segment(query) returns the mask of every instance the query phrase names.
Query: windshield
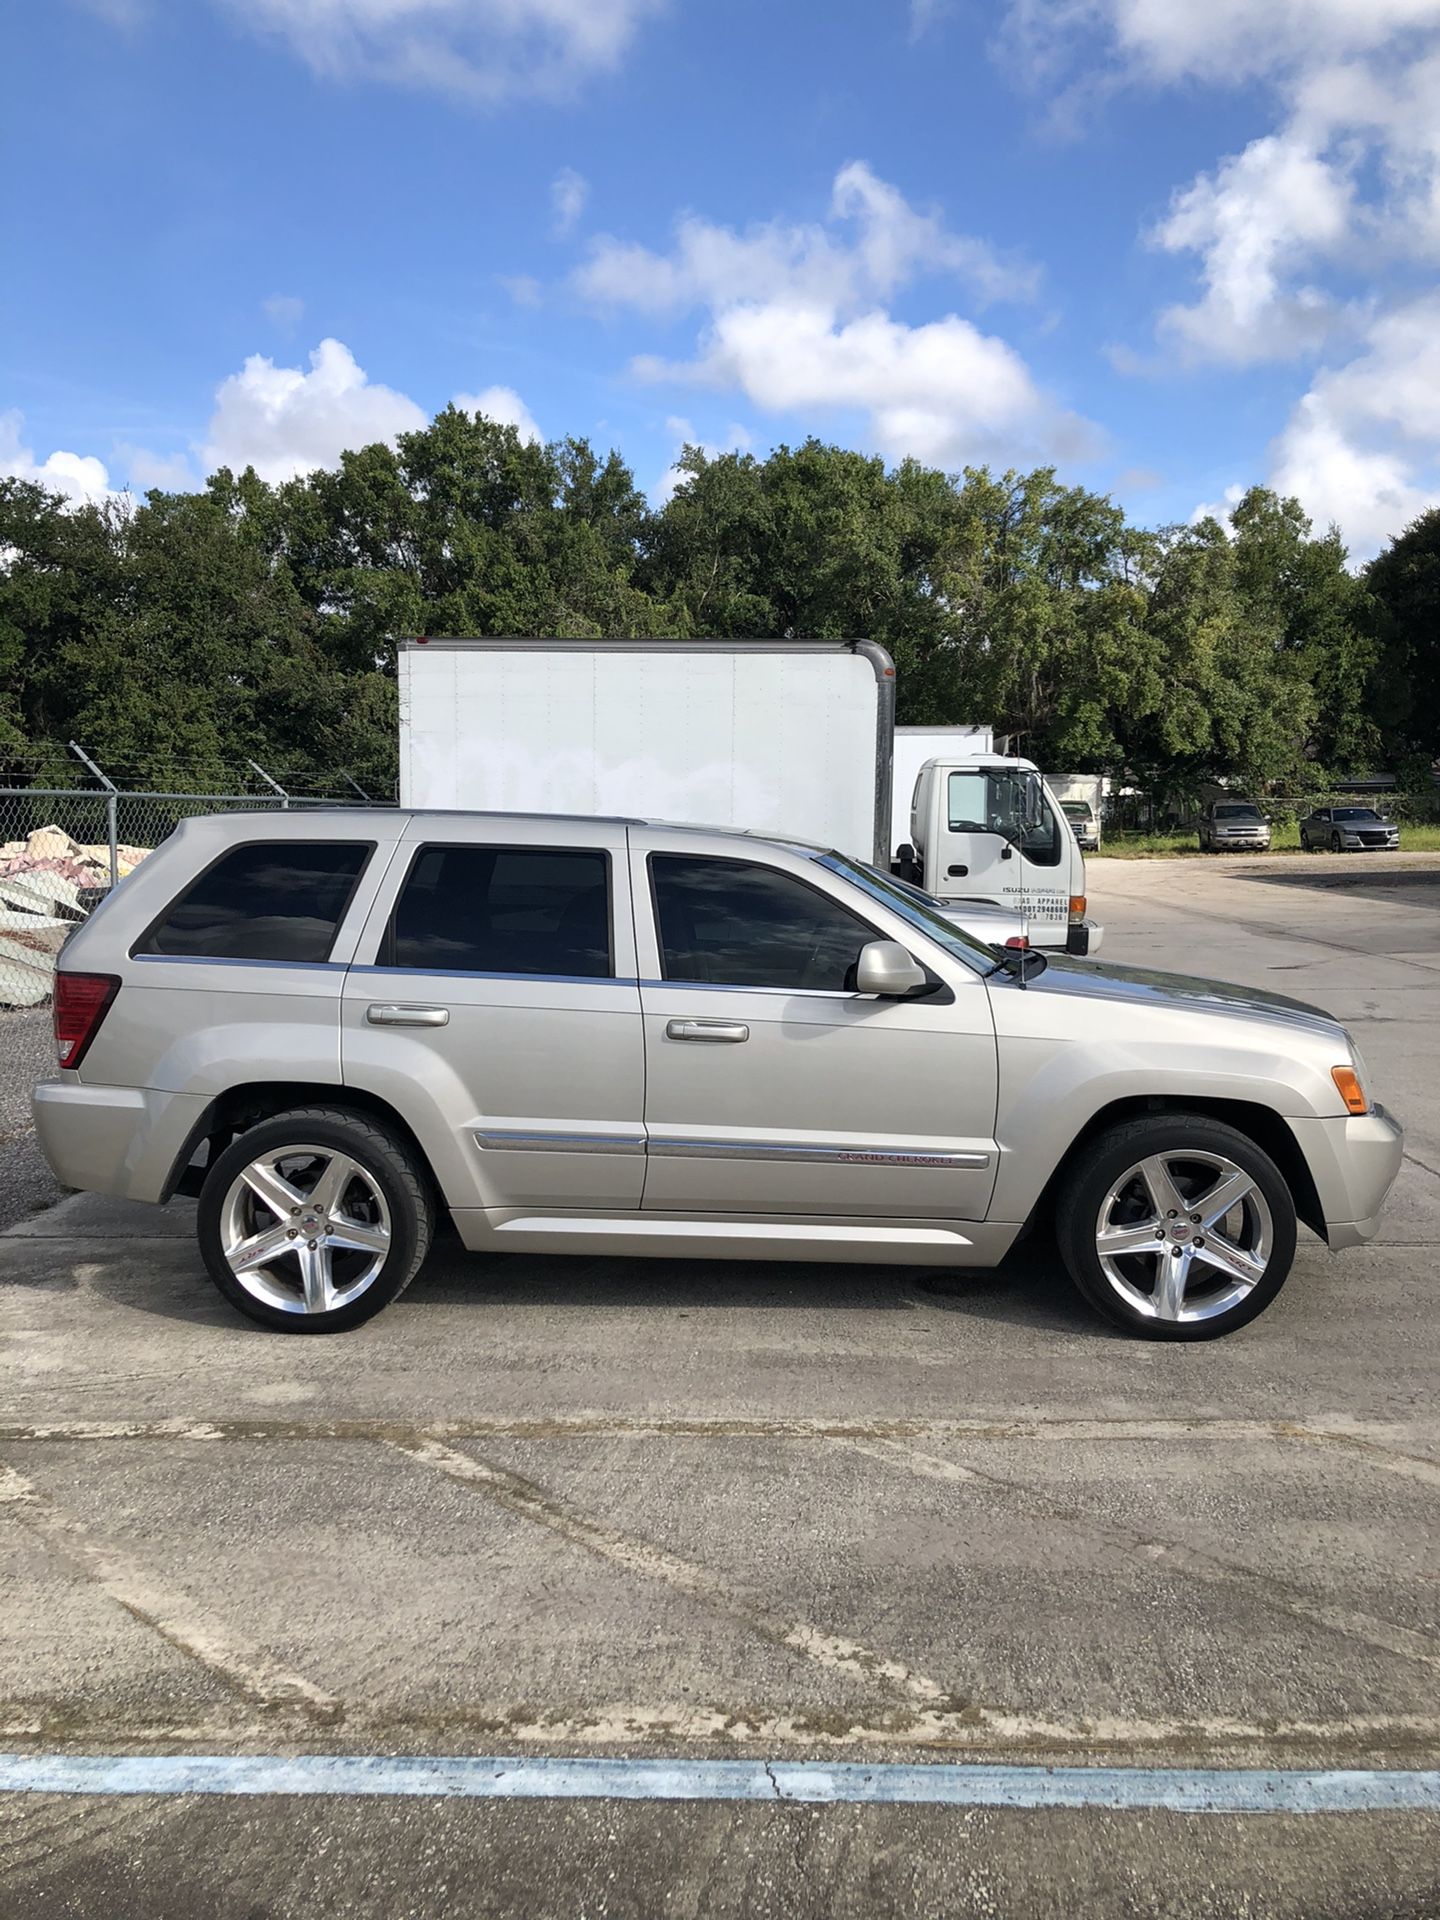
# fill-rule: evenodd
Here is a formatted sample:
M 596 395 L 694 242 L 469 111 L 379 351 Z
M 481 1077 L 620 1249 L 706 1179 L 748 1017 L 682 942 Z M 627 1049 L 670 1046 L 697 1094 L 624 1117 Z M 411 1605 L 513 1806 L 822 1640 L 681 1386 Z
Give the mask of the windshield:
M 1092 815 L 1090 806 L 1086 802 L 1072 801 L 1062 802 L 1063 810 L 1069 819 L 1076 820 L 1089 821 Z
M 1381 818 L 1372 808 L 1358 807 L 1340 807 L 1332 810 L 1332 818 L 1337 821 L 1377 823 Z
M 982 974 L 995 967 L 995 952 L 940 913 L 928 895 L 869 864 L 857 862 L 834 851 L 820 856 L 820 864 L 844 877 L 950 954 Z
M 1258 808 L 1249 804 L 1228 804 L 1215 807 L 1215 819 L 1220 820 L 1258 822 L 1261 818 Z

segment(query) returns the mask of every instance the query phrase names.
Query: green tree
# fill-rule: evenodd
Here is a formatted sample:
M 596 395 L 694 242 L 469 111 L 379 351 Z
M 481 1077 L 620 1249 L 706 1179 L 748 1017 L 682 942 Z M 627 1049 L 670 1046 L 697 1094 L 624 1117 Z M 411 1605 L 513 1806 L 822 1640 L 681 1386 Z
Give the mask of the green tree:
M 1369 689 L 1369 712 L 1395 761 L 1409 757 L 1427 761 L 1440 757 L 1440 511 L 1437 507 L 1420 516 L 1368 566 L 1365 583 L 1371 596 L 1370 627 L 1377 655 Z

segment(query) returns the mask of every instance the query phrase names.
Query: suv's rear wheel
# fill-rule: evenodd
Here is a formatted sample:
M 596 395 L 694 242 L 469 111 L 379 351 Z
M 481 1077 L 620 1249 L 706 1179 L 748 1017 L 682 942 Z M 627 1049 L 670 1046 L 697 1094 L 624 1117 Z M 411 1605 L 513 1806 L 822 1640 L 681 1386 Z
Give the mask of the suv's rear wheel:
M 1204 1116 L 1178 1114 L 1117 1124 L 1090 1143 L 1067 1174 L 1057 1209 L 1057 1236 L 1066 1265 L 1080 1292 L 1108 1318 L 1142 1337 L 1176 1340 L 1212 1339 L 1245 1325 L 1273 1300 L 1291 1269 L 1296 1241 L 1296 1210 L 1279 1168 L 1255 1142 L 1236 1129 Z
M 243 1132 L 217 1158 L 202 1187 L 197 1220 L 201 1253 L 218 1288 L 236 1308 L 267 1327 L 297 1333 L 337 1332 L 358 1326 L 399 1295 L 426 1257 L 433 1224 L 433 1206 L 426 1181 L 399 1138 L 372 1120 L 341 1109 L 315 1108 L 281 1113 Z

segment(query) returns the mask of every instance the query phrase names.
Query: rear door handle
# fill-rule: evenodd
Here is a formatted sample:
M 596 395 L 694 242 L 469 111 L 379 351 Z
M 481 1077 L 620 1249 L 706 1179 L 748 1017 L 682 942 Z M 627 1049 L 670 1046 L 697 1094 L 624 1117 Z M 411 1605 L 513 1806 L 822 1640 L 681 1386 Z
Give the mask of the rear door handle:
M 367 1008 L 366 1019 L 369 1024 L 380 1026 L 442 1027 L 449 1023 L 449 1008 L 434 1006 L 387 1004 L 372 1004 Z
M 667 1023 L 666 1036 L 671 1040 L 719 1043 L 739 1043 L 749 1040 L 749 1026 L 742 1023 L 694 1018 L 672 1020 Z

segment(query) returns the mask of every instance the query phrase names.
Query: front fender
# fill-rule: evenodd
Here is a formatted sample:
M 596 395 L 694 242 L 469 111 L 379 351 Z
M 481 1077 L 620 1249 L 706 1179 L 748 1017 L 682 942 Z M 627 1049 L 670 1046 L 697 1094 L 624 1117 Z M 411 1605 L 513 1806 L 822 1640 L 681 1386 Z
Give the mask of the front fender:
M 1278 1051 L 1241 1046 L 1172 1042 L 1159 1048 L 1151 1044 L 1079 1041 L 1059 1044 L 1029 1036 L 1000 1039 L 999 1168 L 989 1217 L 1004 1221 L 1026 1220 L 1074 1141 L 1101 1112 L 1117 1103 L 1155 1098 L 1179 1107 L 1188 1102 L 1241 1102 L 1266 1108 L 1289 1123 L 1334 1118 L 1340 1101 L 1326 1069 Z

